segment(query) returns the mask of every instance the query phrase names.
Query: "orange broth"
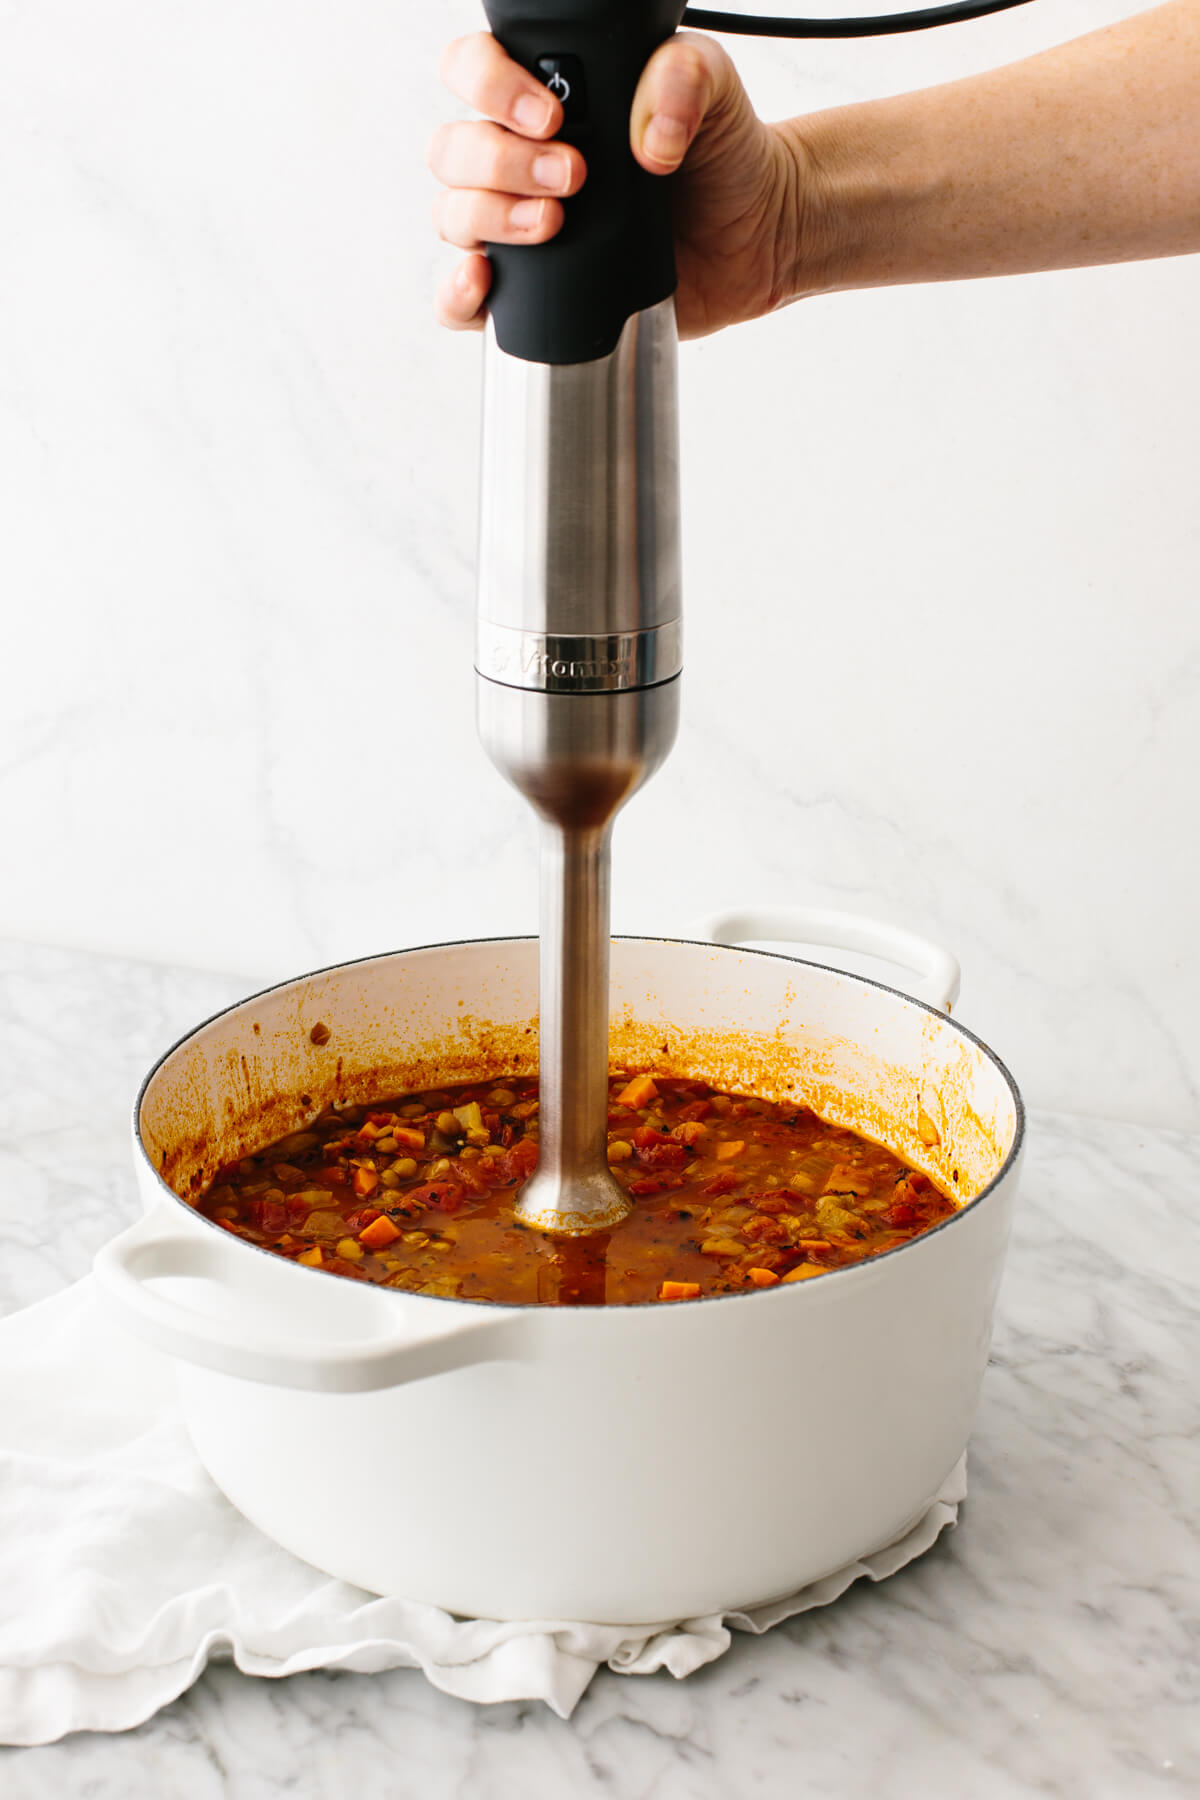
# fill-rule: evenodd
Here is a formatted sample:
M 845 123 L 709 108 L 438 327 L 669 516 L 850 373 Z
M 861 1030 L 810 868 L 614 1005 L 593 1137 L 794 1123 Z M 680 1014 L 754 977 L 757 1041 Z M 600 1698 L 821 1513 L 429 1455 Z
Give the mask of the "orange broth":
M 330 1108 L 309 1126 L 222 1170 L 197 1207 L 218 1225 L 274 1253 L 345 1278 L 436 1295 L 506 1303 L 615 1304 L 708 1297 L 805 1280 L 892 1249 L 954 1213 L 957 1205 L 886 1149 L 823 1121 L 805 1107 L 716 1090 L 698 1081 L 627 1072 L 610 1082 L 608 1162 L 634 1205 L 630 1217 L 612 1232 L 564 1240 L 524 1227 L 514 1220 L 514 1204 L 537 1159 L 538 1103 L 536 1078 L 515 1078 L 392 1097 L 366 1107 Z

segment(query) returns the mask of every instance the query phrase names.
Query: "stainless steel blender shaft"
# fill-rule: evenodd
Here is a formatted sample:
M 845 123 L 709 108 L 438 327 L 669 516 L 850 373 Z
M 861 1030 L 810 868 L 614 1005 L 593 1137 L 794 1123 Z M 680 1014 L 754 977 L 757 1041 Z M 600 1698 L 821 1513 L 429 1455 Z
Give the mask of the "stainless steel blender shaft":
M 478 698 L 480 734 L 498 768 L 529 799 L 541 818 L 540 1002 L 539 1007 L 540 1131 L 539 1165 L 522 1194 L 517 1214 L 525 1223 L 567 1234 L 609 1228 L 626 1215 L 629 1204 L 607 1167 L 610 846 L 613 820 L 618 809 L 665 758 L 677 728 L 679 682 L 674 680 L 651 689 L 588 695 L 546 694 L 480 681 Z
M 675 321 L 672 300 L 630 319 L 614 354 L 594 362 L 554 366 L 525 362 L 488 343 L 485 394 L 478 655 L 480 738 L 496 766 L 531 803 L 542 821 L 540 991 L 540 1160 L 517 1209 L 521 1220 L 542 1229 L 570 1234 L 611 1228 L 629 1207 L 606 1162 L 610 842 L 615 813 L 665 758 L 676 736 L 681 655 Z

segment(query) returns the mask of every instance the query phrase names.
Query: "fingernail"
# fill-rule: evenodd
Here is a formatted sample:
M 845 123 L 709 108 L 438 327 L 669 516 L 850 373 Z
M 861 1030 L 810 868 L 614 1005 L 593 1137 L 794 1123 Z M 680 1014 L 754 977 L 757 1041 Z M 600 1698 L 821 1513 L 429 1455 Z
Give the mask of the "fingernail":
M 533 170 L 534 177 L 538 184 L 554 192 L 563 192 L 569 184 L 570 174 L 570 166 L 566 158 L 557 154 L 546 153 L 538 156 L 534 161 Z
M 653 115 L 646 129 L 644 143 L 645 150 L 656 160 L 667 163 L 675 163 L 681 159 L 687 145 L 687 128 L 681 121 L 662 115 Z
M 543 201 L 525 199 L 514 203 L 510 213 L 510 222 L 516 229 L 523 230 L 536 228 L 540 224 L 543 213 Z
M 533 132 L 540 132 L 549 125 L 553 109 L 550 101 L 531 94 L 527 94 L 519 98 L 514 107 L 513 115 L 516 123 L 523 129 Z
M 473 283 L 472 273 L 468 265 L 463 264 L 455 271 L 454 284 L 457 291 L 465 297 L 470 293 Z

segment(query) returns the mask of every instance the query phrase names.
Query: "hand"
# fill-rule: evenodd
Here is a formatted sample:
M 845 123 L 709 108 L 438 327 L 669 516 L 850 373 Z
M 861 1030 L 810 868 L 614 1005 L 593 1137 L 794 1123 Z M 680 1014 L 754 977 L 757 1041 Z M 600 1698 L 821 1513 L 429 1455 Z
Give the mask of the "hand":
M 796 135 L 758 120 L 729 56 L 712 39 L 688 33 L 673 37 L 654 54 L 637 89 L 631 121 L 631 144 L 640 165 L 657 176 L 679 172 L 674 198 L 680 334 L 693 338 L 766 313 L 799 296 L 795 276 L 802 259 L 802 242 L 816 213 L 817 185 Z M 429 165 L 444 188 L 436 203 L 435 222 L 443 239 L 470 252 L 439 290 L 437 309 L 442 323 L 453 329 L 479 329 L 484 322 L 491 274 L 483 243 L 536 244 L 552 238 L 562 226 L 564 201 L 586 181 L 586 164 L 578 149 L 552 141 L 563 120 L 560 104 L 539 81 L 512 61 L 490 34 L 477 34 L 450 45 L 441 70 L 448 87 L 489 120 L 441 126 L 430 144 Z

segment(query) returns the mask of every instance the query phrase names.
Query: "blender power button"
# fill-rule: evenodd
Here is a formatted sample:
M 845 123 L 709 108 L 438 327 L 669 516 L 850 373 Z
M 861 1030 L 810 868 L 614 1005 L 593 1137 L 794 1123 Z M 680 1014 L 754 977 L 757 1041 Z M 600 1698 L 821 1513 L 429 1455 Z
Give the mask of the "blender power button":
M 578 57 L 570 55 L 540 57 L 536 65 L 538 75 L 563 106 L 564 118 L 567 123 L 579 123 L 585 119 L 587 110 L 586 91 L 582 62 Z

